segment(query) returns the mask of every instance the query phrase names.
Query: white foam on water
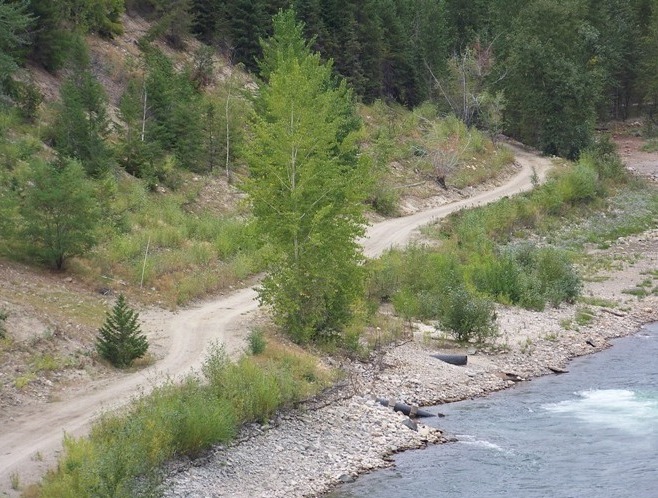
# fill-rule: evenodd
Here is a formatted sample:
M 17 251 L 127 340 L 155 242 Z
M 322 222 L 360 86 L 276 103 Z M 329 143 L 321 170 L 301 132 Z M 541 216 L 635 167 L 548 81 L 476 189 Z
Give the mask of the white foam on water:
M 591 390 L 576 392 L 577 399 L 542 405 L 544 409 L 554 413 L 570 414 L 582 420 L 595 424 L 621 429 L 638 434 L 647 434 L 655 431 L 658 427 L 658 399 L 645 398 L 630 390 L 608 389 L 610 390 Z
M 459 442 L 466 445 L 475 446 L 494 450 L 503 453 L 507 453 L 507 450 L 496 444 L 485 440 L 477 440 L 474 436 L 468 435 L 457 435 Z

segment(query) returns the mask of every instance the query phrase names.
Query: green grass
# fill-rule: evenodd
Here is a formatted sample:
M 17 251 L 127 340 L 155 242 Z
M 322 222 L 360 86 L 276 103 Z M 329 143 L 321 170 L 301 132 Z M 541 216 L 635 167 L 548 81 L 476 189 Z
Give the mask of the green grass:
M 639 298 L 641 298 L 645 297 L 649 295 L 649 292 L 645 289 L 641 287 L 636 287 L 634 288 L 626 289 L 622 290 L 622 294 L 623 293 L 635 296 Z
M 591 297 L 583 296 L 578 297 L 578 302 L 586 305 L 602 307 L 609 308 L 613 308 L 617 307 L 617 302 L 607 299 L 597 297 L 589 296 Z
M 589 324 L 593 321 L 597 314 L 591 309 L 586 307 L 581 307 L 576 310 L 575 318 L 574 319 L 576 323 L 580 326 L 584 326 Z
M 658 151 L 658 139 L 654 138 L 647 140 L 645 144 L 643 145 L 641 150 L 645 152 L 649 152 L 649 153 Z
M 265 422 L 278 410 L 318 392 L 331 382 L 332 374 L 318 366 L 316 359 L 300 351 L 292 351 L 279 345 L 271 345 L 257 357 L 245 357 L 231 363 L 221 347 L 215 347 L 203 366 L 203 378 L 191 375 L 182 383 L 167 382 L 148 395 L 136 399 L 125 412 L 114 414 L 107 414 L 94 424 L 89 436 L 81 438 L 64 437 L 64 451 L 56 469 L 50 471 L 41 484 L 37 495 L 46 498 L 81 498 L 103 496 L 124 497 L 155 496 L 161 476 L 159 469 L 164 462 L 178 455 L 195 455 L 214 444 L 230 442 L 241 425 L 247 422 Z
M 87 264 L 87 272 L 96 278 L 106 274 L 135 286 L 155 289 L 156 298 L 171 306 L 184 304 L 197 297 L 238 285 L 240 281 L 264 269 L 269 249 L 263 245 L 249 220 L 236 212 L 222 216 L 209 213 L 195 214 L 187 211 L 185 207 L 189 200 L 184 193 L 163 195 L 146 191 L 144 187 L 133 179 L 124 178 L 119 181 L 113 198 L 115 229 L 108 229 L 103 241 L 94 251 Z

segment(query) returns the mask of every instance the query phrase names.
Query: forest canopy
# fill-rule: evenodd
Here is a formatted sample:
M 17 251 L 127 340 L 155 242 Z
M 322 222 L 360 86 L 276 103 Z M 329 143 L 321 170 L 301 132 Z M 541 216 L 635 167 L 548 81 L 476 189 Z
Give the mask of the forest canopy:
M 272 34 L 272 18 L 278 11 L 292 6 L 305 27 L 305 36 L 325 61 L 332 60 L 335 73 L 346 80 L 360 100 L 368 104 L 378 99 L 393 101 L 412 107 L 431 100 L 445 113 L 453 112 L 470 124 L 482 127 L 502 131 L 553 154 L 574 158 L 590 141 L 596 120 L 624 119 L 642 112 L 653 120 L 658 90 L 658 8 L 653 0 L 466 0 L 39 0 L 0 0 L 1 91 L 7 95 L 17 91 L 6 80 L 28 58 L 52 71 L 63 67 L 75 43 L 76 32 L 93 32 L 108 38 L 121 33 L 123 12 L 142 16 L 154 24 L 148 36 L 164 38 L 173 48 L 184 48 L 186 36 L 192 35 L 255 72 L 262 54 L 260 41 Z

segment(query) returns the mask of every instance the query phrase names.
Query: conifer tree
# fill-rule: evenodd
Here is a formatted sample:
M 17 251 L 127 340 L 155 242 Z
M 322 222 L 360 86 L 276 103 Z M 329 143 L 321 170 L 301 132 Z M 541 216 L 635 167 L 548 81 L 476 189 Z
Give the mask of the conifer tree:
M 79 39 L 75 44 L 72 56 L 70 74 L 60 89 L 61 101 L 54 129 L 55 147 L 61 154 L 80 160 L 88 173 L 94 176 L 101 176 L 111 165 L 111 153 L 105 142 L 109 132 L 110 122 L 106 107 L 107 97 L 102 86 L 97 80 L 91 71 L 88 53 L 83 40 Z
M 107 313 L 106 320 L 100 329 L 97 337 L 96 348 L 99 354 L 117 367 L 122 368 L 129 367 L 135 359 L 143 357 L 147 351 L 149 346 L 146 336 L 142 334 L 138 320 L 139 314 L 127 305 L 124 295 L 120 294 L 112 311 Z
M 0 0 L 0 95 L 5 92 L 6 87 L 11 75 L 17 68 L 18 49 L 27 43 L 27 29 L 34 20 L 27 13 L 28 4 L 25 0 L 13 3 Z

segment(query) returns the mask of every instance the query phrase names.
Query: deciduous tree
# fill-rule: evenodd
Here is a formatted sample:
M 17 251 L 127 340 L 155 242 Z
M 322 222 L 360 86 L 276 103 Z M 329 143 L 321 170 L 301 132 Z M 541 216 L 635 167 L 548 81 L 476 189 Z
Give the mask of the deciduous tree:
M 37 159 L 31 163 L 29 179 L 25 187 L 25 195 L 21 202 L 20 213 L 22 218 L 21 237 L 26 243 L 26 251 L 40 261 L 61 270 L 67 259 L 85 252 L 95 243 L 95 231 L 100 220 L 100 212 L 93 185 L 86 177 L 84 170 L 77 160 L 65 159 L 51 164 Z
M 312 53 L 307 43 L 301 42 L 302 27 L 296 21 L 292 10 L 277 14 L 274 20 L 274 37 L 265 43 L 265 59 L 262 64 L 268 74 L 268 84 L 262 91 L 253 125 L 253 136 L 247 154 L 251 177 L 245 187 L 250 195 L 258 226 L 276 248 L 277 256 L 259 292 L 261 302 L 271 306 L 276 321 L 297 341 L 302 342 L 338 332 L 350 320 L 353 303 L 362 292 L 361 250 L 356 238 L 363 233 L 362 201 L 365 172 L 358 158 L 357 139 L 361 124 L 355 116 L 351 95 L 344 82 L 336 83 L 330 63 L 322 63 L 319 54 Z

